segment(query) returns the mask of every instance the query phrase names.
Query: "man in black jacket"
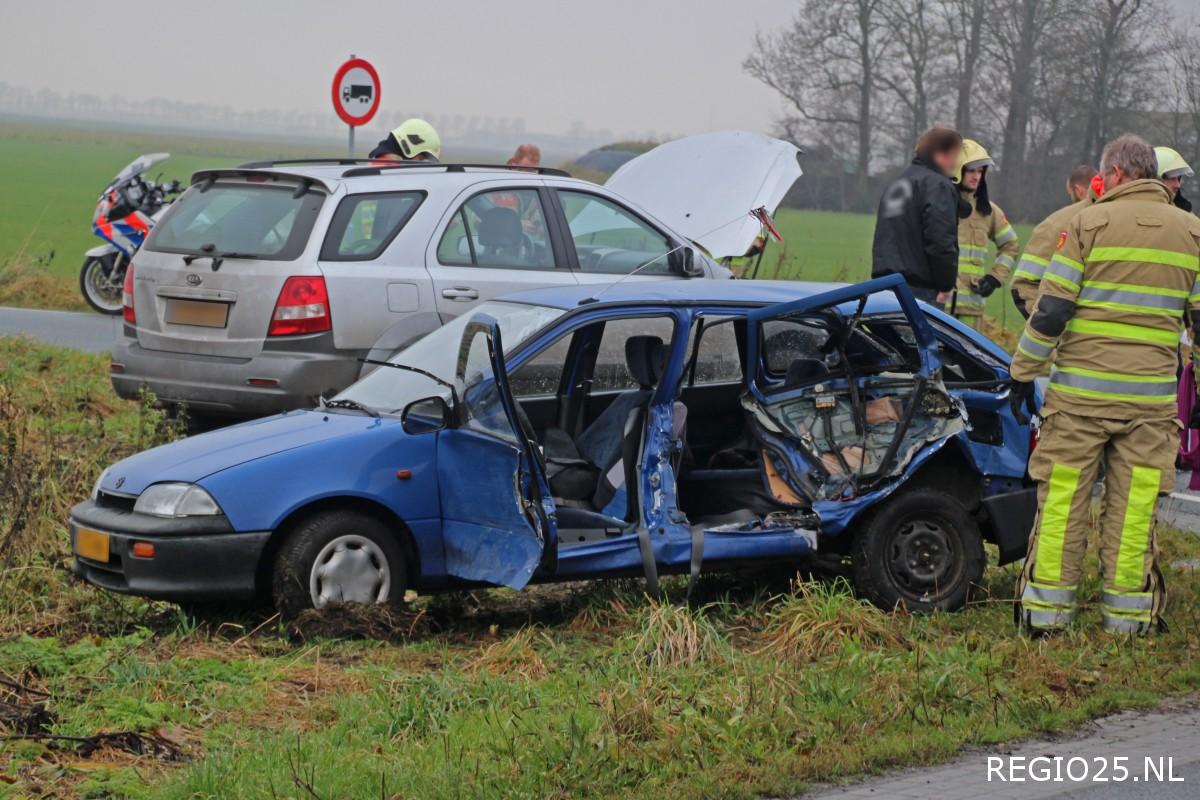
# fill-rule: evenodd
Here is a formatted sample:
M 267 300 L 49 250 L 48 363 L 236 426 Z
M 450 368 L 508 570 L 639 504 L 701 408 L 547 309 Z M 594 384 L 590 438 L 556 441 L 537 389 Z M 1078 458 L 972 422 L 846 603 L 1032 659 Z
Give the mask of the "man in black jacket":
M 885 191 L 880 201 L 874 235 L 872 278 L 897 273 L 903 275 L 918 299 L 934 303 L 939 293 L 954 290 L 958 268 L 958 220 L 961 216 L 960 199 L 949 176 L 954 170 L 962 144 L 962 136 L 951 128 L 935 127 L 922 134 L 917 143 L 913 160 L 901 175 Z

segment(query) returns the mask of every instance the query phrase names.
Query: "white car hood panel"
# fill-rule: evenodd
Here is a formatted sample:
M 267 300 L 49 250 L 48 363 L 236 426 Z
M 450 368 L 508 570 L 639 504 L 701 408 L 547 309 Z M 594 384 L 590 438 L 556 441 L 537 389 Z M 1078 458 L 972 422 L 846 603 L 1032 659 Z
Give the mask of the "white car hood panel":
M 799 149 L 790 143 L 745 131 L 721 131 L 669 141 L 624 164 L 605 182 L 607 187 L 646 209 L 680 233 L 702 245 L 715 258 L 744 256 L 761 230 L 758 222 L 748 212 L 763 206 L 772 214 L 802 172 L 798 162 Z

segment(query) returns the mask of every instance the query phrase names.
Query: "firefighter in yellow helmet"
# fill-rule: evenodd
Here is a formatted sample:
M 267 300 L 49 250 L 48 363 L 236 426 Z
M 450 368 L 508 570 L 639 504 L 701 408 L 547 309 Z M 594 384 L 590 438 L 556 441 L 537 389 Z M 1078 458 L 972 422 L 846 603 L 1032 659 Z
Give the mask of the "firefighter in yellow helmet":
M 1020 244 L 1002 209 L 989 199 L 985 173 L 996 164 L 984 148 L 974 140 L 964 138 L 956 173 L 951 179 L 957 184 L 962 197 L 971 207 L 971 214 L 958 222 L 959 261 L 956 288 L 950 300 L 950 310 L 959 320 L 977 327 L 984 312 L 984 300 L 1005 283 L 1020 253 Z M 985 267 L 989 242 L 994 242 L 998 251 L 990 270 Z
M 1072 171 L 1067 181 L 1067 193 L 1072 203 L 1053 212 L 1035 227 L 1013 275 L 1011 290 L 1014 303 L 1026 320 L 1032 314 L 1043 273 L 1068 222 L 1078 213 L 1089 206 L 1098 196 L 1091 185 L 1097 171 L 1089 165 L 1081 165 Z
M 1192 212 L 1192 204 L 1181 192 L 1182 178 L 1194 176 L 1194 172 L 1190 166 L 1177 151 L 1169 147 L 1161 146 L 1154 148 L 1158 170 L 1158 176 L 1172 193 L 1173 203 L 1178 207 L 1187 212 Z
M 1089 529 L 1093 486 L 1103 467 L 1105 488 L 1099 522 L 1099 556 L 1103 575 L 1102 610 L 1106 630 L 1141 634 L 1159 628 L 1165 597 L 1164 579 L 1156 563 L 1155 514 L 1159 495 L 1173 490 L 1179 431 L 1176 421 L 1177 349 L 1183 317 L 1200 322 L 1200 220 L 1172 206 L 1170 193 L 1159 179 L 1153 148 L 1139 136 L 1124 135 L 1106 145 L 1101 159 L 1104 194 L 1070 221 L 1042 278 L 1035 311 L 1026 326 L 1011 364 L 1013 411 L 1025 406 L 1034 378 L 1049 366 L 1049 386 L 1043 408 L 1040 441 L 1028 464 L 1029 473 L 1038 483 L 1039 509 L 1017 591 L 1017 621 L 1036 632 L 1060 631 L 1072 621 Z
M 420 118 L 410 118 L 390 132 L 369 154 L 369 158 L 381 160 L 438 162 L 441 155 L 441 145 L 439 136 L 431 124 Z

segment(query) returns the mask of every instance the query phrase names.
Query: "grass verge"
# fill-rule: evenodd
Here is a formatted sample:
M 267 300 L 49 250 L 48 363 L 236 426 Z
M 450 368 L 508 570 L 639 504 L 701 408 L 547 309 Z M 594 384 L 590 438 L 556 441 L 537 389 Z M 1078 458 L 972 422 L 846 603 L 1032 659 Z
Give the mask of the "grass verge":
M 1080 587 L 1086 606 L 1078 632 L 1037 642 L 1015 636 L 1011 623 L 1012 567 L 989 569 L 981 596 L 964 614 L 919 616 L 884 614 L 854 598 L 841 583 L 764 585 L 749 577 L 704 578 L 692 608 L 648 602 L 638 580 L 468 593 L 419 600 L 405 611 L 330 609 L 285 625 L 265 614 L 195 620 L 172 606 L 98 592 L 71 579 L 63 521 L 70 504 L 85 496 L 101 465 L 176 434 L 149 404 L 122 404 L 110 392 L 103 358 L 0 338 L 0 736 L 0 797 L 637 797 L 667 793 L 677 798 L 789 795 L 812 782 L 945 759 L 961 747 L 1067 729 L 1097 715 L 1200 689 L 1200 580 L 1193 571 L 1169 570 L 1171 634 L 1139 641 L 1099 633 L 1098 586 L 1094 579 Z M 1165 562 L 1200 557 L 1196 537 L 1163 531 Z
M 88 311 L 89 307 L 81 296 L 78 282 L 52 273 L 42 268 L 14 263 L 0 265 L 0 306 L 10 306 L 24 308 Z

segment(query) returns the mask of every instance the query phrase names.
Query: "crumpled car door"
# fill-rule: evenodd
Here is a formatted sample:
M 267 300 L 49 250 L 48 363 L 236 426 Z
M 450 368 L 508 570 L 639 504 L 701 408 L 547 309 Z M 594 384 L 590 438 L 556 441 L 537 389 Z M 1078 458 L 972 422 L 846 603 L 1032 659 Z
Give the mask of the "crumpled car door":
M 456 372 L 455 426 L 439 433 L 437 458 L 446 570 L 451 576 L 519 589 L 526 585 L 539 566 L 552 571 L 557 551 L 554 506 L 539 453 L 508 386 L 500 331 L 496 320 L 485 314 L 476 314 L 464 329 Z
M 830 500 L 849 500 L 897 475 L 930 443 L 945 440 L 963 428 L 963 410 L 942 386 L 935 336 L 902 277 L 891 276 L 752 311 L 747 317 L 747 389 L 743 401 L 773 494 L 783 503 L 798 506 Z M 913 364 L 879 338 L 872 336 L 865 308 L 872 294 L 893 293 L 915 336 L 918 364 Z

